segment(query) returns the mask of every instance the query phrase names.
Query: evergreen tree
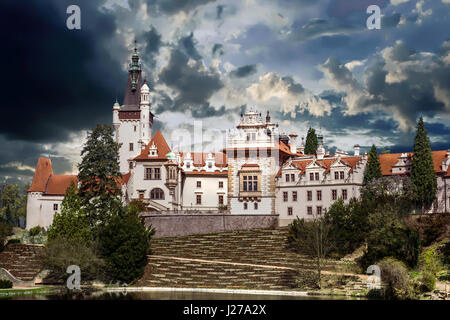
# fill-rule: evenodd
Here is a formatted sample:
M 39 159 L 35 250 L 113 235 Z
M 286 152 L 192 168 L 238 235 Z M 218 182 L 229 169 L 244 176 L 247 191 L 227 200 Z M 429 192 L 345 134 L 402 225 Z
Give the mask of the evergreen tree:
M 305 145 L 304 154 L 316 154 L 316 151 L 318 147 L 318 139 L 314 128 L 309 128 L 306 139 Z
M 414 143 L 414 153 L 412 161 L 411 179 L 415 187 L 415 197 L 417 205 L 421 207 L 422 213 L 436 200 L 437 183 L 434 168 L 430 144 L 422 117 L 420 117 L 417 127 L 417 131 Z
M 61 213 L 55 214 L 52 225 L 48 228 L 48 240 L 50 241 L 55 240 L 60 237 L 73 242 L 81 242 L 88 245 L 92 243 L 93 239 L 93 236 L 89 222 L 81 205 L 81 200 L 79 196 L 78 190 L 73 181 L 67 190 L 61 205 Z
M 136 205 L 125 208 L 118 214 L 111 217 L 108 222 L 99 228 L 98 238 L 100 251 L 107 263 L 107 269 L 108 273 L 113 280 L 117 280 L 129 283 L 141 277 L 147 264 L 147 256 L 150 252 L 150 241 L 156 230 L 150 228 L 146 228 L 139 217 L 139 209 Z
M 377 154 L 377 150 L 375 145 L 373 145 L 369 153 L 369 156 L 368 163 L 365 170 L 363 184 L 366 185 L 371 181 L 374 179 L 378 179 L 382 177 L 381 168 L 378 156 Z
M 79 170 L 80 192 L 81 203 L 92 225 L 104 222 L 113 215 L 118 213 L 122 209 L 121 198 L 121 190 L 118 182 L 121 177 L 119 163 L 119 145 L 113 140 L 113 128 L 109 125 L 98 125 L 88 134 L 88 138 L 81 153 L 82 161 L 78 166 Z

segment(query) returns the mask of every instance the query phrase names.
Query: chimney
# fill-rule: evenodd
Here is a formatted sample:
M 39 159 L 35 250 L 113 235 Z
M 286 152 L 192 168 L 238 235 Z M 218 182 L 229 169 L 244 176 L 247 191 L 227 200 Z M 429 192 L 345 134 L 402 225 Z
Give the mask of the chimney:
M 294 154 L 297 154 L 297 139 L 298 135 L 294 133 L 290 133 L 292 134 L 289 134 L 290 140 L 290 152 Z
M 359 156 L 360 154 L 360 147 L 357 143 L 355 146 L 354 144 L 354 156 Z

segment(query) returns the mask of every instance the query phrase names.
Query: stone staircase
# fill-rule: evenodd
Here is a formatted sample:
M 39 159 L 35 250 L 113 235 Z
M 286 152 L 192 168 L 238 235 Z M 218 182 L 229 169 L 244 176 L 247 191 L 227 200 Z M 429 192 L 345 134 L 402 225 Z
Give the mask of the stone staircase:
M 30 281 L 34 279 L 39 273 L 42 269 L 38 256 L 39 252 L 44 248 L 39 245 L 10 244 L 0 253 L 0 268 L 4 268 L 16 278 L 23 281 Z
M 181 237 L 153 239 L 151 245 L 152 255 L 149 256 L 149 261 L 143 277 L 137 282 L 136 286 L 165 287 L 194 287 L 260 289 L 276 290 L 291 289 L 297 287 L 296 280 L 299 270 L 314 270 L 316 262 L 303 255 L 297 254 L 286 248 L 287 229 L 278 229 L 276 230 L 253 230 L 201 235 L 193 235 Z M 336 263 L 330 263 L 323 270 L 336 271 L 338 268 Z

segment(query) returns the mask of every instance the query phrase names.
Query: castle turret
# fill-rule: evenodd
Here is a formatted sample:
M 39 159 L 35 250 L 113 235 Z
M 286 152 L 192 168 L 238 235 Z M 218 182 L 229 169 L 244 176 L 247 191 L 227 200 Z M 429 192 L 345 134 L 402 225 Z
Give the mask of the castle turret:
M 144 148 L 149 142 L 151 138 L 151 125 L 149 121 L 150 117 L 150 91 L 145 79 L 140 91 L 141 96 L 140 103 L 140 140 L 141 148 Z

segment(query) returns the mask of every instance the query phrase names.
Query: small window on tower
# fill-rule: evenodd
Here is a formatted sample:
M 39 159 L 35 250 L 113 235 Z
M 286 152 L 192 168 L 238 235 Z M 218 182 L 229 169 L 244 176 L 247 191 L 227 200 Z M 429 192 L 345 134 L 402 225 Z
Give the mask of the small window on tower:
M 136 132 L 137 128 L 137 126 L 134 126 L 134 132 Z
M 53 210 L 56 211 L 58 210 L 58 205 L 56 202 L 53 206 Z
M 130 143 L 129 146 L 129 151 L 133 151 L 134 147 L 133 143 Z

